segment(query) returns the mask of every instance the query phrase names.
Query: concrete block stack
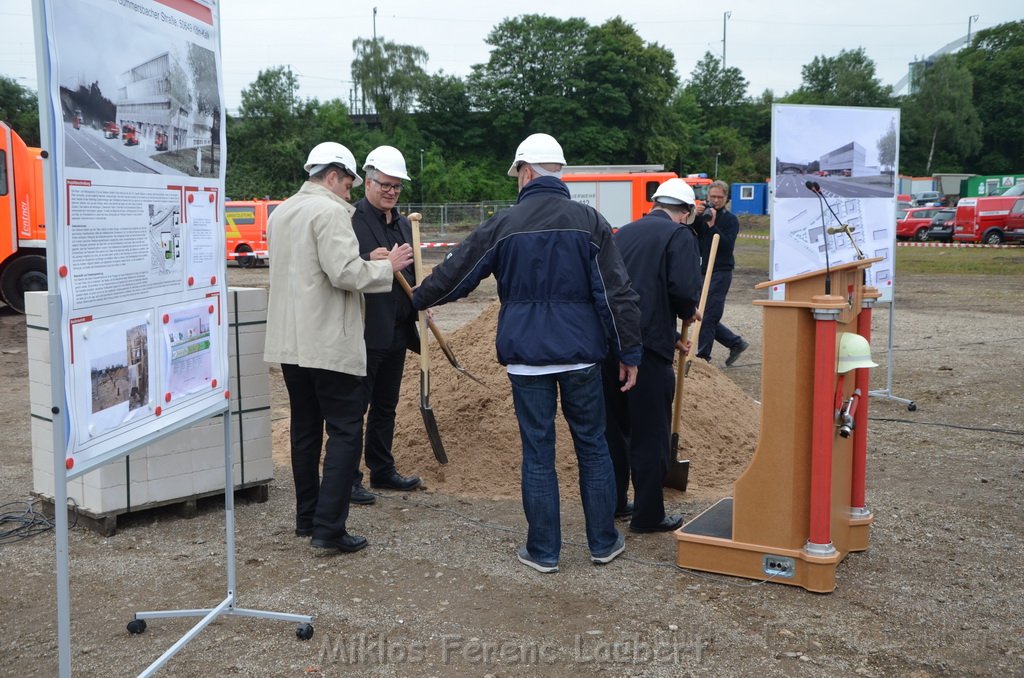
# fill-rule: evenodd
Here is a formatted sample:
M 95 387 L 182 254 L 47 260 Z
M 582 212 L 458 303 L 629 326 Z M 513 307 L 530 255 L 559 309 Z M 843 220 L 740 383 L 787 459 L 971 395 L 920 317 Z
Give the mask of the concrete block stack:
M 68 497 L 76 502 L 79 512 L 96 518 L 224 493 L 224 437 L 222 416 L 200 421 L 68 482 Z M 270 396 L 268 366 L 262 359 L 266 324 L 267 290 L 258 288 L 229 288 L 227 298 L 230 409 L 232 413 L 232 468 L 235 489 L 264 485 L 273 479 Z M 50 375 L 50 355 L 46 292 L 26 294 L 34 495 L 52 502 L 54 493 Z

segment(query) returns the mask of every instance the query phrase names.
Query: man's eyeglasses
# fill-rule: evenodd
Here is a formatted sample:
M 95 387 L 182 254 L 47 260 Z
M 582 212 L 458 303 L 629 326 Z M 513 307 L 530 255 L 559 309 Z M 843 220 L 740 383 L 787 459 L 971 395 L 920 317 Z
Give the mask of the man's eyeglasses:
M 403 184 L 399 183 L 389 183 L 383 182 L 373 179 L 373 180 L 383 191 L 387 192 L 391 192 L 400 193 L 404 188 Z

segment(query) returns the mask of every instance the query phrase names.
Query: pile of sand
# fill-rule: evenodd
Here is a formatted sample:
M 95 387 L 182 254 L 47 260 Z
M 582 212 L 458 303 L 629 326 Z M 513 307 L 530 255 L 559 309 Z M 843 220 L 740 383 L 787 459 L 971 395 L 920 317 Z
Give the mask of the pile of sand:
M 521 445 L 509 380 L 504 367 L 497 362 L 494 344 L 499 305 L 496 301 L 474 320 L 445 337 L 461 365 L 487 384 L 481 385 L 453 370 L 431 336 L 431 403 L 450 463 L 442 466 L 433 457 L 419 408 L 419 355 L 409 353 L 397 416 L 394 446 L 397 467 L 401 473 L 421 475 L 428 490 L 469 497 L 508 498 L 520 496 Z M 756 403 L 715 367 L 695 360 L 684 383 L 680 458 L 690 460 L 688 495 L 715 498 L 729 494 L 733 483 L 749 462 L 757 442 L 760 415 Z M 556 462 L 561 492 L 567 496 L 578 496 L 578 477 L 571 437 L 561 415 L 557 416 L 557 449 Z

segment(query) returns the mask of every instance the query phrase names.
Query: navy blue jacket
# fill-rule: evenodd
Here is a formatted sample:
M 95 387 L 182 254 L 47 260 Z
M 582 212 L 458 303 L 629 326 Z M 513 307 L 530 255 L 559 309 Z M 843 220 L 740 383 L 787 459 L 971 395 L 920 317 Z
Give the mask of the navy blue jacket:
M 693 316 L 699 302 L 702 284 L 697 239 L 689 227 L 677 225 L 665 211 L 655 210 L 642 218 L 619 229 L 613 239 L 621 254 L 633 287 L 640 297 L 644 347 L 671 362 L 678 333 L 676 318 L 689 318 Z
M 496 342 L 499 363 L 537 366 L 601 362 L 610 349 L 627 365 L 638 365 L 642 356 L 638 296 L 631 288 L 622 259 L 613 242 L 609 223 L 594 209 L 571 200 L 567 186 L 556 177 L 539 177 L 523 187 L 515 207 L 499 212 L 478 227 L 436 267 L 415 292 L 413 305 L 420 310 L 467 296 L 487 275 L 495 274 L 501 304 Z

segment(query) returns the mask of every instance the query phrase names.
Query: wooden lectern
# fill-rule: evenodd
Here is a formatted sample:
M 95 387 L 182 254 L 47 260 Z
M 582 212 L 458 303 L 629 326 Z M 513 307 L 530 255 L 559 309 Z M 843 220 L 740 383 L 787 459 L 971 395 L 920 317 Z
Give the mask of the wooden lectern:
M 868 549 L 868 530 L 873 518 L 864 501 L 867 436 L 869 370 L 862 367 L 842 376 L 836 372 L 838 335 L 842 332 L 856 332 L 870 341 L 871 308 L 880 293 L 864 284 L 864 270 L 882 258 L 871 258 L 835 266 L 827 273 L 822 270 L 758 284 L 757 290 L 785 285 L 783 300 L 758 300 L 753 303 L 764 308 L 760 435 L 756 451 L 748 467 L 734 484 L 733 496 L 720 500 L 676 531 L 678 567 L 791 584 L 816 592 L 829 592 L 835 589 L 835 569 L 848 552 Z M 852 427 L 840 430 L 841 410 L 854 410 Z M 826 278 L 830 278 L 832 294 L 825 294 Z

